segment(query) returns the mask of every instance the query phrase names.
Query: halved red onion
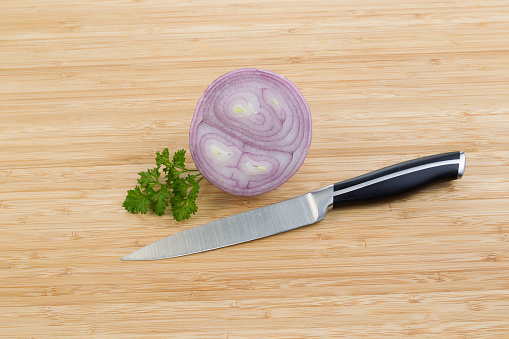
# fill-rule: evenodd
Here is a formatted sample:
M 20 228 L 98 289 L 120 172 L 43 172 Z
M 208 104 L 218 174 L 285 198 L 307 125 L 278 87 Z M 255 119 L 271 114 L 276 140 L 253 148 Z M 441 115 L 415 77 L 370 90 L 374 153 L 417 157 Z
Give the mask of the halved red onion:
M 252 196 L 271 191 L 285 182 L 300 168 L 307 154 L 311 141 L 312 131 L 310 111 L 306 101 L 294 84 L 280 74 L 265 70 L 247 68 L 232 71 L 221 76 L 208 87 L 198 102 L 190 128 L 190 151 L 197 168 L 208 181 L 224 191 L 241 196 Z

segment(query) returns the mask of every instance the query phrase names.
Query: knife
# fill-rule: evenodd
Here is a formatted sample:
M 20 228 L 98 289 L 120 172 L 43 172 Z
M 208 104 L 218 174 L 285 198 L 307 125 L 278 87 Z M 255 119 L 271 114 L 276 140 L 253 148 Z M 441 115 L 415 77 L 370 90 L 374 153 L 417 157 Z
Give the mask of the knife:
M 466 158 L 464 152 L 450 152 L 416 159 L 404 162 L 328 186 L 294 198 L 207 223 L 175 234 L 152 243 L 133 252 L 122 258 L 122 260 L 153 260 L 177 257 L 220 248 L 245 242 L 265 237 L 315 223 L 323 219 L 329 208 L 337 208 L 347 203 L 374 200 L 402 194 L 433 183 L 461 178 L 465 170 Z

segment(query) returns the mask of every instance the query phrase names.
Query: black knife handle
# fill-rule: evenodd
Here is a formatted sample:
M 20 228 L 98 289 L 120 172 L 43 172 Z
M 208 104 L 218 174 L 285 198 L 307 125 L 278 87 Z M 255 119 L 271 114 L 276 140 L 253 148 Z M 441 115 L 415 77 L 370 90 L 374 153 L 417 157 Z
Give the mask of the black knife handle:
M 366 201 L 394 196 L 400 194 L 406 193 L 419 188 L 436 182 L 457 179 L 462 177 L 465 167 L 465 154 L 462 152 L 449 152 L 416 159 L 397 164 L 347 180 L 334 184 L 333 207 L 337 207 L 341 204 L 347 202 Z

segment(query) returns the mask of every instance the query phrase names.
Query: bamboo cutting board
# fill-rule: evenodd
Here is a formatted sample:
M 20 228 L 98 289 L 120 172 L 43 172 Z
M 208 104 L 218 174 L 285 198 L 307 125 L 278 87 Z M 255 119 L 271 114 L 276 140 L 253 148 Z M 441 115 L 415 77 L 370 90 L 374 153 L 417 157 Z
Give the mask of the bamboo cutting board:
M 3 0 L 0 15 L 0 336 L 7 338 L 45 338 L 68 337 L 99 338 L 383 338 L 507 338 L 509 327 L 509 145 L 509 1 L 405 1 L 371 0 L 359 3 L 343 1 L 123 1 Z M 188 132 L 195 104 L 207 86 L 219 75 L 240 67 L 256 67 L 279 72 L 295 83 L 308 101 L 313 117 L 313 141 L 304 165 L 287 183 L 272 192 L 253 198 L 235 198 L 204 182 L 198 199 L 199 212 L 191 219 L 177 224 L 170 216 L 130 215 L 121 206 L 127 190 L 135 186 L 138 172 L 152 167 L 156 150 L 188 148 Z M 147 262 L 120 262 L 120 258 L 141 246 L 196 225 L 286 199 L 335 182 L 416 157 L 457 150 L 467 153 L 467 168 L 462 180 L 439 184 L 391 201 L 334 210 L 318 224 L 245 244 L 176 259 Z

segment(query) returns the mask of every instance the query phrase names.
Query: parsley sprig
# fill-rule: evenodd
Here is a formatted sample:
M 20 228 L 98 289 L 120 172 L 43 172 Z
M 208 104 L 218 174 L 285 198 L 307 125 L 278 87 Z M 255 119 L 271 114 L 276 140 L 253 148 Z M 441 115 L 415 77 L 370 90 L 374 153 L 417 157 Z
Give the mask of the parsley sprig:
M 133 189 L 128 190 L 126 198 L 122 206 L 131 213 L 138 213 L 147 214 L 149 208 L 158 215 L 164 215 L 167 207 L 171 205 L 173 216 L 175 220 L 180 221 L 187 219 L 197 211 L 196 199 L 199 191 L 199 183 L 204 177 L 196 170 L 187 169 L 184 164 L 186 151 L 183 149 L 176 152 L 170 161 L 170 154 L 167 147 L 161 152 L 157 152 L 155 160 L 157 166 L 144 172 L 139 172 L 138 186 Z M 160 178 L 164 175 L 166 178 Z

